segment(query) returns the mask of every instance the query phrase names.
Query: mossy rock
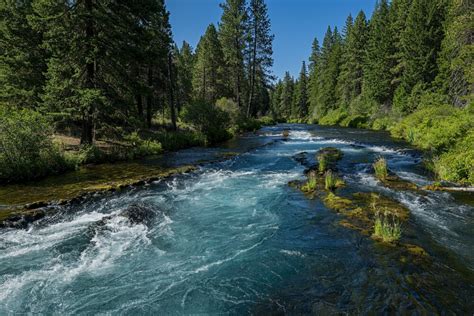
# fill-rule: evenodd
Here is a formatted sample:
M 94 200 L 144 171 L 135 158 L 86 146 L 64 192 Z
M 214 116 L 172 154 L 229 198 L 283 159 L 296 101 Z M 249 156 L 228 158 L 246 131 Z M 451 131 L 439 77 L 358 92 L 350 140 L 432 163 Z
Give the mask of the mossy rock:
M 359 192 L 352 195 L 356 205 L 363 209 L 367 211 L 367 215 L 372 217 L 378 212 L 382 213 L 386 212 L 391 215 L 396 216 L 400 221 L 404 222 L 408 220 L 410 212 L 407 208 L 397 201 L 383 195 L 376 193 L 367 193 Z
M 323 201 L 325 205 L 329 208 L 341 213 L 346 213 L 350 211 L 353 207 L 354 206 L 353 202 L 349 199 L 340 197 L 330 192 Z
M 319 150 L 316 157 L 319 159 L 319 158 L 324 156 L 328 161 L 332 162 L 336 162 L 342 159 L 343 157 L 343 153 L 341 150 L 334 147 L 326 147 Z
M 384 179 L 379 179 L 383 184 L 383 185 L 392 189 L 399 190 L 406 190 L 415 191 L 419 190 L 418 186 L 415 184 L 409 181 L 403 179 L 391 172 L 390 172 L 388 176 Z

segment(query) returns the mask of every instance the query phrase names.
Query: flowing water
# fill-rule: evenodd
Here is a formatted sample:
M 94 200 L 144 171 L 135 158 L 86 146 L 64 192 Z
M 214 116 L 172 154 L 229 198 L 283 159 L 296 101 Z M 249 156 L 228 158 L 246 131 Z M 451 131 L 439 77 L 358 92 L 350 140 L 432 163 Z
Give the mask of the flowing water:
M 196 172 L 122 192 L 95 197 L 79 204 L 65 207 L 56 215 L 36 223 L 26 230 L 0 230 L 0 314 L 135 314 L 275 314 L 312 313 L 321 314 L 382 312 L 464 314 L 473 314 L 474 217 L 471 197 L 461 200 L 448 193 L 396 191 L 382 187 L 371 174 L 370 165 L 377 156 L 385 156 L 391 169 L 400 176 L 421 185 L 428 183 L 430 178 L 420 166 L 421 155 L 404 144 L 394 142 L 385 134 L 370 131 L 300 125 L 281 125 L 265 128 L 257 134 L 240 139 L 238 146 L 254 148 L 225 161 L 206 164 Z M 287 186 L 288 180 L 303 179 L 304 168 L 291 157 L 305 151 L 312 157 L 321 147 L 336 146 L 345 153 L 339 167 L 351 191 L 376 191 L 395 198 L 411 210 L 411 218 L 404 230 L 404 239 L 424 248 L 430 255 L 429 262 L 418 265 L 401 263 L 392 250 L 337 224 L 340 217 L 317 200 L 309 200 L 300 192 Z M 150 221 L 135 222 L 119 214 L 132 205 L 147 209 L 155 215 Z M 218 149 L 191 149 L 173 154 L 169 163 L 190 159 Z M 283 129 L 291 129 L 289 139 L 284 141 L 281 136 Z

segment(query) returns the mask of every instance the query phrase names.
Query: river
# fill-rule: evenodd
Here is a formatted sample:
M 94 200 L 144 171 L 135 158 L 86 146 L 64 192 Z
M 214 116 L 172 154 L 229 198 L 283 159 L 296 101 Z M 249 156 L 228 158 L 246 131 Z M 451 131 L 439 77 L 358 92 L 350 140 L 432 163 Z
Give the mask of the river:
M 64 207 L 55 215 L 39 221 L 25 230 L 0 229 L 0 314 L 128 314 L 273 314 L 402 313 L 472 314 L 474 310 L 474 215 L 471 197 L 460 199 L 449 193 L 397 191 L 383 187 L 372 175 L 371 164 L 379 155 L 385 157 L 390 168 L 401 177 L 422 186 L 430 182 L 430 175 L 421 167 L 421 154 L 403 143 L 395 142 L 386 133 L 309 125 L 286 124 L 263 128 L 257 133 L 240 138 L 237 146 L 249 148 L 242 153 L 224 161 L 203 164 L 197 171 L 121 192 L 93 197 L 81 203 Z M 418 265 L 404 263 L 391 254 L 391 249 L 338 224 L 340 215 L 326 208 L 320 200 L 307 198 L 299 191 L 286 185 L 290 180 L 303 179 L 304 167 L 291 157 L 305 151 L 312 158 L 320 147 L 337 146 L 345 155 L 338 165 L 348 185 L 341 195 L 354 191 L 379 192 L 394 198 L 411 210 L 410 220 L 403 229 L 403 240 L 423 247 L 429 254 L 429 262 Z M 132 205 L 146 209 L 155 215 L 149 221 L 136 223 L 119 214 Z M 194 156 L 204 156 L 215 149 L 187 149 L 168 156 L 169 163 L 187 162 Z M 291 130 L 286 142 L 281 136 L 284 129 Z

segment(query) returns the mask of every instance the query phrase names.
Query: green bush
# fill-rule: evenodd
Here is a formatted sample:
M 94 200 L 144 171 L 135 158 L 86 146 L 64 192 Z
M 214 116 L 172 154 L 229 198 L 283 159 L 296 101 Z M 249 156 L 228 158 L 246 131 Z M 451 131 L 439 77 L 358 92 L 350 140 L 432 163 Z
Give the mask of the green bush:
M 442 154 L 438 157 L 434 159 L 433 164 L 434 170 L 441 179 L 467 185 L 474 185 L 474 130 L 469 130 L 471 131 L 450 150 Z
M 421 148 L 440 152 L 446 150 L 470 131 L 474 126 L 474 114 L 466 110 L 462 110 L 448 105 L 440 105 L 438 106 L 432 106 L 424 107 L 406 117 L 392 128 L 391 132 L 393 136 L 406 139 Z
M 124 138 L 124 140 L 128 142 L 131 146 L 129 156 L 132 159 L 153 155 L 159 154 L 163 152 L 162 148 L 161 143 L 153 140 L 143 139 L 139 136 L 137 132 L 134 132 Z
M 157 133 L 154 137 L 162 144 L 163 150 L 170 151 L 174 151 L 186 148 L 194 147 L 199 146 L 204 146 L 206 143 L 206 136 L 198 132 L 190 131 L 171 131 L 173 132 L 166 131 Z
M 14 111 L 14 110 L 0 109 L 0 182 L 11 182 L 29 180 L 40 178 L 52 174 L 75 168 L 73 160 L 66 159 L 59 148 L 52 142 L 52 125 L 43 116 L 36 112 L 29 110 Z
M 367 127 L 368 117 L 361 115 L 351 115 L 349 116 L 348 116 L 338 124 L 344 127 L 359 128 L 365 128 Z
M 390 130 L 396 123 L 396 121 L 394 119 L 387 116 L 383 117 L 380 117 L 373 120 L 371 124 L 371 128 L 375 130 Z
M 225 112 L 213 105 L 205 102 L 195 102 L 188 105 L 183 111 L 183 120 L 191 124 L 201 133 L 206 137 L 206 144 L 214 144 L 229 139 L 232 135 L 226 130 L 231 126 L 231 121 L 228 113 Z
M 322 125 L 337 125 L 341 123 L 342 121 L 348 117 L 348 113 L 343 109 L 339 108 L 339 109 L 329 111 L 328 113 L 319 120 L 319 124 Z

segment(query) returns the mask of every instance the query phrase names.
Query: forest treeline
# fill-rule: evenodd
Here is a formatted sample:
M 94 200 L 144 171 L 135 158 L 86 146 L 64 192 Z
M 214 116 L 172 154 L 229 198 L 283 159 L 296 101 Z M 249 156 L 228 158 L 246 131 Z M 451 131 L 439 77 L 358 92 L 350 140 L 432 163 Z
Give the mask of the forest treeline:
M 172 30 L 164 0 L 140 0 L 134 1 L 94 0 L 61 1 L 53 0 L 27 0 L 23 1 L 1 1 L 0 6 L 0 181 L 29 179 L 67 168 L 70 164 L 57 146 L 50 141 L 52 132 L 80 137 L 83 151 L 78 159 L 87 162 L 104 160 L 104 156 L 121 156 L 125 159 L 158 152 L 162 149 L 177 149 L 188 146 L 214 143 L 228 138 L 234 133 L 259 127 L 265 121 L 255 119 L 269 113 L 270 99 L 273 36 L 270 32 L 270 21 L 264 0 L 228 0 L 221 3 L 222 17 L 218 25 L 210 24 L 194 50 L 186 41 L 178 47 L 172 37 Z M 134 147 L 118 153 L 104 153 L 94 146 L 96 139 L 113 139 Z
M 292 122 L 305 122 L 363 128 L 388 129 L 394 136 L 403 138 L 430 152 L 429 165 L 441 179 L 468 184 L 474 184 L 474 113 L 473 98 L 474 76 L 474 9 L 473 1 L 467 0 L 379 0 L 369 20 L 362 11 L 354 18 L 349 15 L 342 31 L 329 27 L 321 44 L 314 40 L 308 66 L 303 62 L 299 76 L 295 79 L 288 73 L 276 84 L 271 96 L 272 111 L 278 116 Z

